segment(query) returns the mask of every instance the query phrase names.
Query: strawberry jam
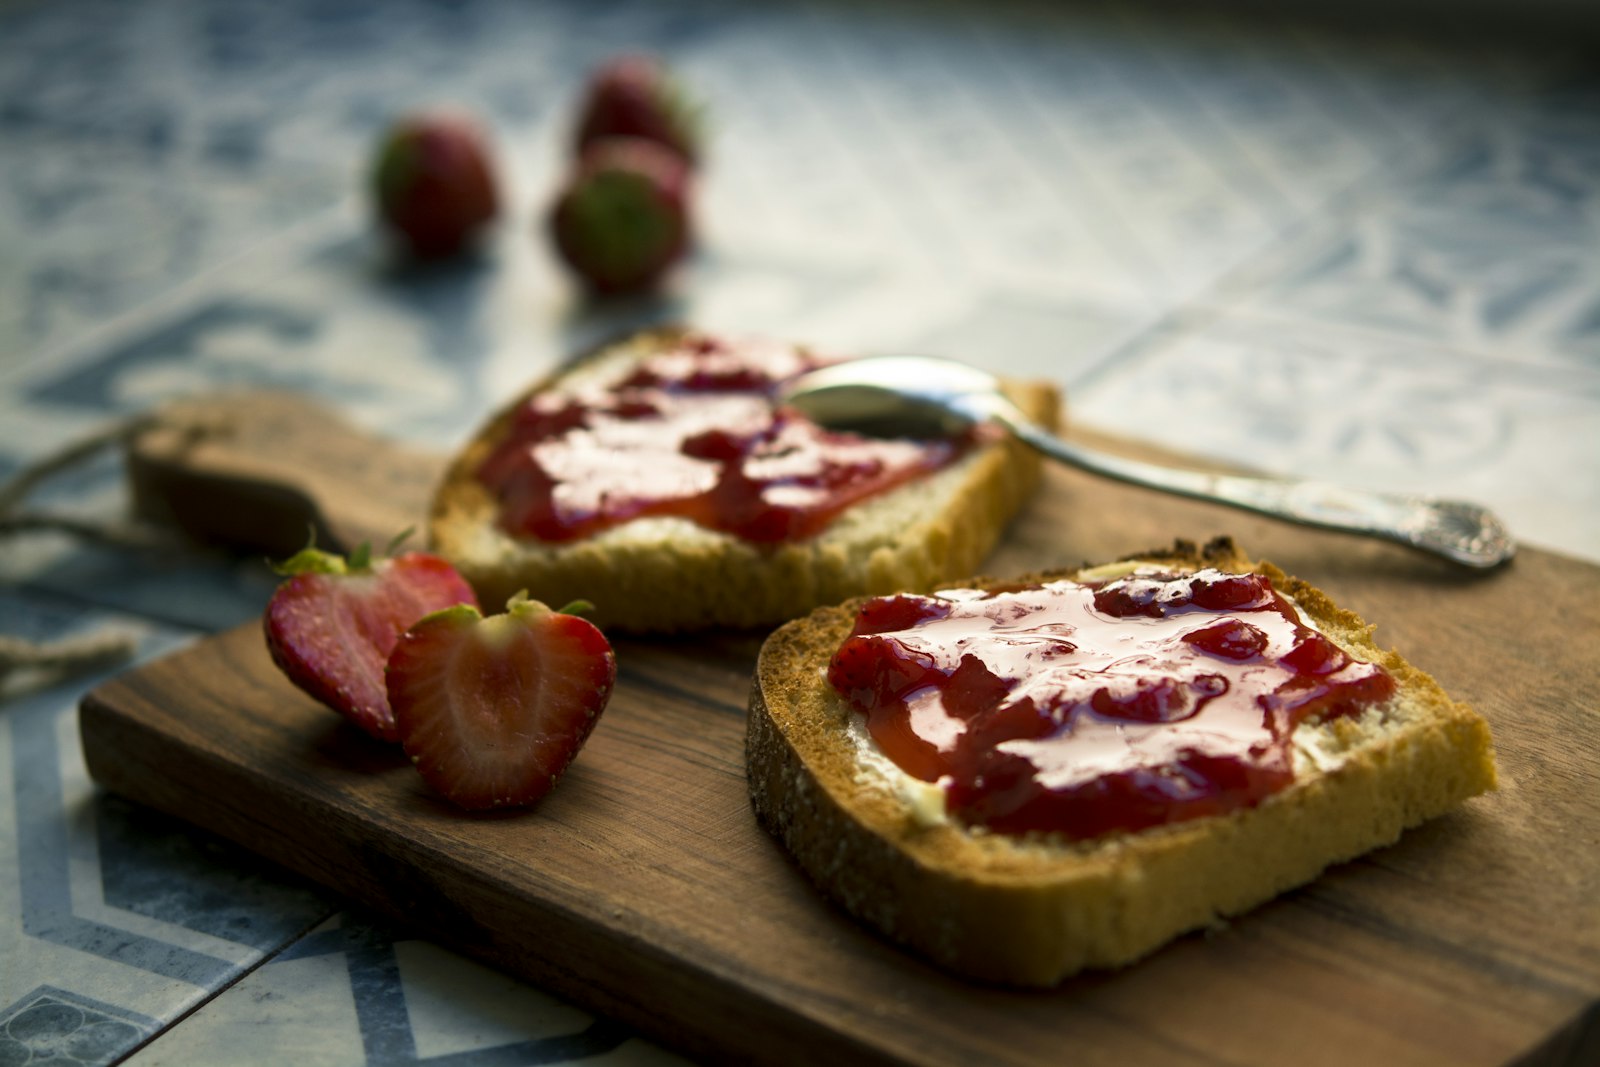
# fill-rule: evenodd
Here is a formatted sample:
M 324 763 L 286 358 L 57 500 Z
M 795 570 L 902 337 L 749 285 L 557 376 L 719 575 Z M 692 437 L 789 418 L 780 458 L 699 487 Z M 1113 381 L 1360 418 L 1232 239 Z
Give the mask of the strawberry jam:
M 828 680 L 859 714 L 879 748 L 909 776 L 943 785 L 948 813 L 956 821 L 1004 833 L 1057 832 L 1078 840 L 1217 814 L 1255 805 L 1293 781 L 1292 732 L 1301 721 L 1352 715 L 1393 695 L 1394 680 L 1381 666 L 1355 659 L 1307 623 L 1266 577 L 1205 570 L 1191 574 L 1139 573 L 1108 582 L 1059 581 L 997 594 L 958 589 L 927 597 L 903 595 L 870 600 L 829 665 Z
M 569 542 L 645 516 L 678 516 L 752 542 L 771 544 L 813 538 L 848 506 L 948 464 L 964 449 L 965 443 L 880 440 L 827 431 L 774 401 L 783 381 L 821 364 L 793 347 L 690 336 L 673 349 L 642 360 L 623 378 L 589 388 L 534 394 L 513 415 L 507 436 L 481 465 L 476 476 L 500 501 L 499 525 L 509 533 L 550 542 Z

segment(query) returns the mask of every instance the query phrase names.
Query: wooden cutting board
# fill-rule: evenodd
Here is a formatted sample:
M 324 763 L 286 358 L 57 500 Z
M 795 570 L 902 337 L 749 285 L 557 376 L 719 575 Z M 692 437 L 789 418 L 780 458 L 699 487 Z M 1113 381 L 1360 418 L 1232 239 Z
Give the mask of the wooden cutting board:
M 398 752 L 372 741 L 293 689 L 270 664 L 257 626 L 244 626 L 127 673 L 85 696 L 80 721 L 88 767 L 106 787 L 233 839 L 428 934 L 703 1059 L 748 1062 L 1183 1064 L 1596 1064 L 1600 1050 L 1600 568 L 1529 549 L 1497 574 L 1468 574 L 1397 548 L 1318 533 L 1056 470 L 990 562 L 995 574 L 1118 556 L 1132 550 L 1231 531 L 1248 550 L 1314 582 L 1379 625 L 1378 633 L 1491 720 L 1503 788 L 1223 927 L 1183 938 L 1140 964 L 1031 994 L 975 985 L 947 976 L 858 927 L 816 893 L 752 817 L 743 774 L 744 709 L 759 633 L 618 642 L 621 676 L 611 707 L 562 785 L 535 811 L 468 817 L 434 799 Z M 153 437 L 129 463 L 145 514 L 207 509 L 172 501 L 200 485 L 288 477 L 274 499 L 299 501 L 295 544 L 310 514 L 338 539 L 385 539 L 399 526 L 418 521 L 441 458 L 398 449 L 280 396 L 277 447 L 264 452 L 245 430 L 229 442 Z M 319 458 L 313 475 L 272 462 L 298 448 Z

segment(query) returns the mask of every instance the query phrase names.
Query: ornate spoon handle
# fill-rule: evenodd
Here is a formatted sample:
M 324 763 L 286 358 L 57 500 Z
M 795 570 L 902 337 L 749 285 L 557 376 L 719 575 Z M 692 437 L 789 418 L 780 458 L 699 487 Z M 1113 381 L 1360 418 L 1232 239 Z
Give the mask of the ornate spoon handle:
M 1310 526 L 1339 530 L 1390 540 L 1476 568 L 1490 568 L 1511 559 L 1516 545 L 1499 518 L 1483 507 L 1469 503 L 1416 496 L 1367 492 L 1311 481 L 1217 475 L 1156 465 L 1098 452 L 1056 438 L 1014 410 L 1008 412 L 995 405 L 985 413 L 1038 451 L 1062 462 L 1120 481 L 1219 503 Z

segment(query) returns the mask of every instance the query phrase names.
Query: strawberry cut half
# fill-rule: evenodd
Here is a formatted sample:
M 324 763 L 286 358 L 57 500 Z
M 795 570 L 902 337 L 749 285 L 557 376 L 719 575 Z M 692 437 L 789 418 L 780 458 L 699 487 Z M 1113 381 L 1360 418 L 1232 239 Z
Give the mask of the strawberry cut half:
M 502 615 L 485 616 L 467 604 L 437 612 L 408 629 L 395 646 L 387 666 L 387 688 L 402 746 L 426 782 L 438 793 L 463 808 L 473 810 L 531 805 L 550 791 L 586 741 L 609 700 L 616 676 L 616 658 L 606 638 L 592 623 L 517 594 Z
M 360 546 L 348 559 L 309 547 L 275 568 L 287 578 L 272 595 L 263 616 L 265 639 L 272 660 L 294 685 L 378 739 L 392 742 L 399 740 L 385 687 L 384 667 L 399 636 L 420 618 L 452 605 L 477 603 L 473 589 L 446 560 L 428 553 L 412 552 L 372 562 L 366 545 Z

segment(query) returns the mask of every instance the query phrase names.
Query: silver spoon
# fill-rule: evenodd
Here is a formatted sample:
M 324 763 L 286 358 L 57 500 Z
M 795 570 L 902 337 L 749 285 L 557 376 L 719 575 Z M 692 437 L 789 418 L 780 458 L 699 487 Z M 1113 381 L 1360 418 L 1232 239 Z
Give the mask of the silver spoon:
M 1032 421 L 1003 394 L 994 376 L 958 361 L 932 357 L 890 355 L 855 359 L 800 375 L 789 384 L 780 399 L 821 425 L 879 436 L 938 437 L 957 435 L 975 423 L 993 422 L 1050 458 L 1120 481 L 1231 506 L 1302 524 L 1386 539 L 1476 568 L 1490 568 L 1511 559 L 1516 546 L 1503 524 L 1485 508 L 1465 502 L 1355 490 L 1312 481 L 1221 475 L 1171 468 L 1103 453 L 1061 440 Z

